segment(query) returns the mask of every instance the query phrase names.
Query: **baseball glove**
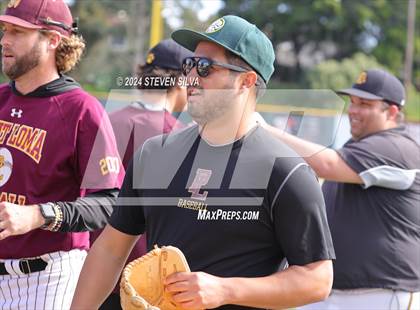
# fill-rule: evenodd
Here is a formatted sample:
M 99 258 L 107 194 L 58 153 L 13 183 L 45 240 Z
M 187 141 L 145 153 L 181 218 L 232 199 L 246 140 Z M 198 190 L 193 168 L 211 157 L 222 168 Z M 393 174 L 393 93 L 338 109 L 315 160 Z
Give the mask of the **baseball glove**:
M 160 248 L 155 245 L 155 249 L 128 264 L 125 268 L 122 275 L 120 287 L 121 305 L 123 310 L 182 310 L 183 308 L 173 302 L 170 294 L 164 292 L 163 280 L 169 275 L 176 272 L 181 272 L 190 271 L 188 264 L 184 255 L 178 248 L 170 246 L 165 246 Z

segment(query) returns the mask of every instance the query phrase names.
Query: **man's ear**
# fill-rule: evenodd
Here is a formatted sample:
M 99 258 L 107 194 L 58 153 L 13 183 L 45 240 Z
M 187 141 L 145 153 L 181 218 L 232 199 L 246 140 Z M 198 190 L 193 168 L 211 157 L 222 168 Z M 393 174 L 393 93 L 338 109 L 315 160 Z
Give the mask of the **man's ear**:
M 391 120 L 396 121 L 397 119 L 398 114 L 400 110 L 399 111 L 399 107 L 393 104 L 391 104 L 387 110 L 388 118 L 388 120 Z
M 50 31 L 48 34 L 48 47 L 51 49 L 56 49 L 59 45 L 61 41 L 62 38 L 60 33 L 55 31 Z
M 241 82 L 241 87 L 242 89 L 249 88 L 253 87 L 256 83 L 257 79 L 257 75 L 256 72 L 252 71 L 249 71 L 244 74 Z

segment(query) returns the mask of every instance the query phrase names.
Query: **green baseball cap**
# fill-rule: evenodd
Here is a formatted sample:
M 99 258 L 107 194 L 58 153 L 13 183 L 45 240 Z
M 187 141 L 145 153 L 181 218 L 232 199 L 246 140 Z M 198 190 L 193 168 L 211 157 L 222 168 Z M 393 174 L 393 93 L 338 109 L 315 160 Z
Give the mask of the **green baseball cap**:
M 228 15 L 218 19 L 211 24 L 204 33 L 202 33 L 187 29 L 181 29 L 173 32 L 171 36 L 175 41 L 189 50 L 194 51 L 200 41 L 207 41 L 215 43 L 230 51 L 241 58 L 253 68 L 263 79 L 267 84 L 274 70 L 274 64 L 275 56 L 272 44 L 265 34 L 254 25 L 244 19 L 237 16 Z

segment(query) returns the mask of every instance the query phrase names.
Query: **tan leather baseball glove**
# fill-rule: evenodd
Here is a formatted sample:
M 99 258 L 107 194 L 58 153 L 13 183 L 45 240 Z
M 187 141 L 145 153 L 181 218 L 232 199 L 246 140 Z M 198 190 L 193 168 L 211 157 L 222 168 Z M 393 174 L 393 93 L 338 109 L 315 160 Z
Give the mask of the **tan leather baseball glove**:
M 170 294 L 164 292 L 163 280 L 169 275 L 176 272 L 181 272 L 190 271 L 188 264 L 184 255 L 178 248 L 171 246 L 164 246 L 160 248 L 155 245 L 155 249 L 128 264 L 125 268 L 122 275 L 120 287 L 121 305 L 123 310 L 180 310 L 184 309 L 172 301 Z

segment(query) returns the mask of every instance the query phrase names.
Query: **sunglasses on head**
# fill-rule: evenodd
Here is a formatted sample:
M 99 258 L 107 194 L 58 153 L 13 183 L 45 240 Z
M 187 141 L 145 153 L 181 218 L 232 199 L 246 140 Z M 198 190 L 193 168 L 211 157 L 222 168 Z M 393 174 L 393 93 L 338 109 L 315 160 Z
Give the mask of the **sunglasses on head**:
M 250 71 L 241 67 L 229 64 L 217 62 L 205 57 L 188 57 L 183 60 L 182 69 L 183 76 L 187 76 L 194 67 L 196 67 L 197 72 L 200 77 L 207 77 L 210 73 L 210 68 L 213 66 L 217 66 L 222 67 L 228 69 L 232 71 L 241 72 L 246 72 Z

